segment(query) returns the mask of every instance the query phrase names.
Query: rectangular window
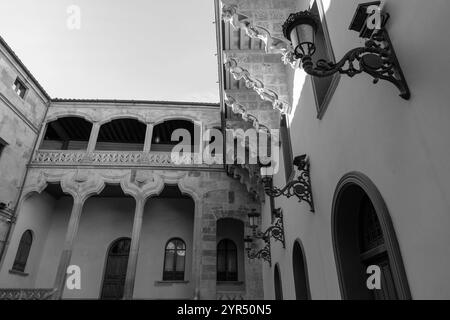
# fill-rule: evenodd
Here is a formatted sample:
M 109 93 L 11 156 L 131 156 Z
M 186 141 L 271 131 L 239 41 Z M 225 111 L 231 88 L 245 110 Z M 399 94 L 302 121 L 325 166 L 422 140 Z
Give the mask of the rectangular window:
M 14 83 L 13 86 L 13 90 L 17 93 L 19 97 L 23 99 L 27 90 L 27 89 L 23 82 L 18 78 L 17 78 Z
M 315 0 L 312 4 L 310 10 L 312 13 L 320 17 L 320 24 L 316 34 L 316 52 L 313 57 L 314 63 L 321 59 L 335 63 L 336 62 L 330 39 L 325 16 L 325 12 L 323 7 L 322 0 Z M 311 77 L 316 102 L 317 116 L 321 120 L 335 91 L 340 79 L 340 74 L 336 72 L 333 76 L 321 78 L 317 77 Z

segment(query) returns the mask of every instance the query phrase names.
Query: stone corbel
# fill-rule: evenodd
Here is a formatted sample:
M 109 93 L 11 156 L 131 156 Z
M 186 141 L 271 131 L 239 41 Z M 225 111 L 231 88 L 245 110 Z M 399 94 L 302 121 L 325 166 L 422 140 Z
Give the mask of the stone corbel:
M 80 203 L 84 203 L 91 195 L 100 194 L 105 187 L 105 183 L 104 179 L 93 171 L 89 170 L 76 170 L 75 172 L 69 173 L 62 177 L 61 182 L 61 187 L 64 192 L 69 194 L 73 197 L 75 201 L 79 201 Z
M 270 129 L 266 126 L 260 123 L 256 116 L 253 115 L 248 113 L 246 109 L 243 105 L 238 103 L 233 97 L 229 96 L 225 93 L 224 94 L 224 98 L 225 104 L 229 106 L 235 114 L 240 114 L 243 120 L 249 122 L 251 122 L 253 127 L 258 131 L 261 133 L 264 133 L 270 135 Z
M 248 70 L 238 65 L 238 63 L 235 59 L 231 58 L 225 56 L 225 67 L 233 76 L 235 80 L 244 80 L 247 88 L 252 89 L 260 96 L 262 100 L 271 102 L 273 108 L 283 114 L 287 114 L 290 108 L 288 103 L 280 99 L 278 94 L 275 91 L 265 88 L 264 83 L 260 80 L 253 78 Z
M 124 192 L 125 193 L 133 197 L 137 200 L 144 200 L 153 195 L 157 195 L 163 190 L 164 186 L 164 182 L 159 175 L 153 173 L 146 170 L 133 170 L 130 174 L 126 175 L 120 182 L 121 187 Z

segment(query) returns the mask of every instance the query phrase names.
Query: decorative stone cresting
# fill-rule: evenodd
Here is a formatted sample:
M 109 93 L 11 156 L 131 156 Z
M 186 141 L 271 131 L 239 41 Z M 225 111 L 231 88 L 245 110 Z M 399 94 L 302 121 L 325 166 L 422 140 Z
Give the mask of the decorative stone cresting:
M 247 88 L 252 89 L 260 96 L 262 100 L 271 102 L 274 109 L 277 110 L 283 114 L 287 114 L 289 111 L 289 104 L 286 102 L 279 99 L 279 95 L 274 91 L 266 88 L 261 80 L 256 79 L 251 76 L 248 70 L 238 65 L 238 63 L 235 59 L 227 57 L 224 52 L 225 58 L 225 63 L 224 63 L 226 70 L 230 72 L 233 76 L 235 80 L 244 80 Z
M 294 51 L 290 41 L 272 36 L 266 28 L 260 26 L 256 26 L 251 23 L 249 17 L 237 11 L 238 9 L 237 5 L 232 4 L 230 5 L 224 4 L 222 7 L 222 18 L 225 22 L 229 22 L 235 29 L 241 28 L 244 29 L 247 35 L 252 38 L 259 39 L 265 43 L 266 47 L 266 52 L 269 53 L 281 54 L 282 56 L 281 60 L 287 65 L 289 65 L 294 69 L 298 67 L 299 62 L 294 57 Z
M 0 289 L 0 300 L 47 300 L 51 299 L 56 290 L 54 289 Z

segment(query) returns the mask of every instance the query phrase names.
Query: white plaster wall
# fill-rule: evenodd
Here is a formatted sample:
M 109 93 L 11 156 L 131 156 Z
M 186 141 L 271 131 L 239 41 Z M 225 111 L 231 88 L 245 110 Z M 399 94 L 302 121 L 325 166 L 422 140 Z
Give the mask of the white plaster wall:
M 57 270 L 62 252 L 68 225 L 73 205 L 72 197 L 68 196 L 64 196 L 57 200 L 54 206 L 51 221 L 49 221 L 48 231 L 45 244 L 43 248 L 35 283 L 35 288 L 53 288 Z
M 277 244 L 272 244 L 272 259 L 280 264 L 284 298 L 295 299 L 292 269 L 292 247 L 296 238 L 300 238 L 304 244 L 312 299 L 341 299 L 331 239 L 331 205 L 336 186 L 341 177 L 352 171 L 362 172 L 374 182 L 383 196 L 391 215 L 402 255 L 413 299 L 450 298 L 450 280 L 447 273 L 450 268 L 450 200 L 450 188 L 448 184 L 450 177 L 450 114 L 448 89 L 450 85 L 449 74 L 450 43 L 441 37 L 450 26 L 447 16 L 450 9 L 450 2 L 443 0 L 428 2 L 416 0 L 388 0 L 385 7 L 392 16 L 387 27 L 412 93 L 411 101 L 402 100 L 393 84 L 381 81 L 375 86 L 368 75 L 359 75 L 353 79 L 343 76 L 322 120 L 316 120 L 316 109 L 310 78 L 306 78 L 305 85 L 294 93 L 296 109 L 291 128 L 294 155 L 309 154 L 311 158 L 311 173 L 316 213 L 310 214 L 307 204 L 299 204 L 297 199 L 277 198 L 276 205 L 284 209 L 287 246 L 285 251 Z M 332 44 L 337 59 L 341 58 L 348 50 L 362 44 L 356 33 L 347 31 L 358 1 L 350 0 L 332 0 L 326 15 Z M 265 298 L 273 299 L 273 269 L 269 271 L 266 265 L 265 273 Z M 275 185 L 285 185 L 283 168 L 275 179 Z M 300 71 L 294 79 L 298 87 L 303 82 Z M 299 1 L 299 7 L 305 9 L 304 1 Z
M 145 208 L 141 236 L 135 285 L 133 297 L 137 299 L 189 299 L 193 298 L 194 292 L 194 281 L 192 265 L 194 213 L 195 206 L 193 201 L 189 199 L 174 199 L 152 198 L 147 201 Z M 172 238 L 180 238 L 186 243 L 185 280 L 188 283 L 162 283 L 165 246 L 167 241 Z

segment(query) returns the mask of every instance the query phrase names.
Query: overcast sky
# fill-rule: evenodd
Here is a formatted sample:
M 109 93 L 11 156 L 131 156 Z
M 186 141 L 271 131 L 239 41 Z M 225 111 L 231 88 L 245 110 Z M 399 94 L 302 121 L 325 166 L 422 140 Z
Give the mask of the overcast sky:
M 49 94 L 53 98 L 104 98 L 215 102 L 219 101 L 216 52 L 214 15 L 214 0 L 16 0 L 12 1 L 0 0 L 0 34 L 12 48 Z M 81 29 L 69 30 L 67 22 L 70 17 L 74 17 L 66 11 L 70 5 L 77 5 L 81 10 Z

